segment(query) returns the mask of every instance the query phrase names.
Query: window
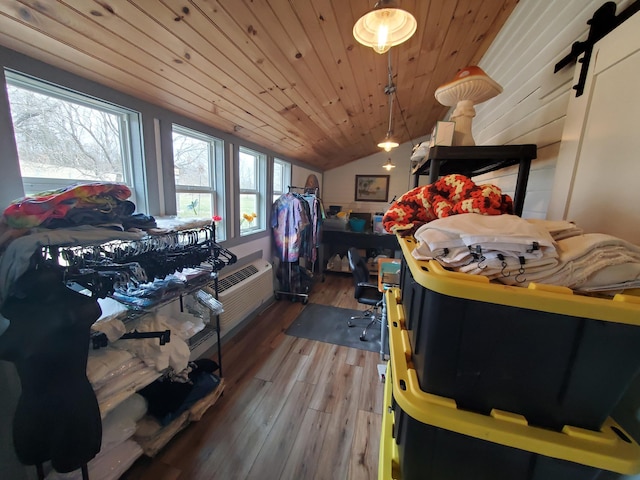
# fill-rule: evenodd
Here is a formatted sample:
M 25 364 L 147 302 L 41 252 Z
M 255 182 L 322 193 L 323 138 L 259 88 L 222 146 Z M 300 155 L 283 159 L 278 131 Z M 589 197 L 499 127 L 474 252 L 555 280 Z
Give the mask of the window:
M 223 169 L 223 141 L 214 137 L 173 124 L 172 134 L 177 213 L 178 217 L 211 218 L 216 215 L 223 217 L 223 221 L 218 223 L 217 240 L 224 240 L 225 236 Z
M 288 192 L 288 187 L 291 183 L 291 164 L 282 160 L 275 158 L 273 168 L 273 195 L 272 202 L 274 202 L 283 194 Z
M 132 151 L 134 142 L 138 150 L 137 157 L 142 159 L 139 128 L 135 131 L 139 123 L 139 113 L 7 70 L 7 88 L 25 195 L 63 187 L 81 181 L 108 181 L 125 183 L 135 192 L 132 171 Z
M 266 188 L 266 155 L 246 148 L 240 147 L 239 152 L 239 199 L 240 209 L 239 213 L 240 227 L 240 235 L 242 236 L 265 230 L 266 226 L 265 218 L 266 214 L 265 196 Z

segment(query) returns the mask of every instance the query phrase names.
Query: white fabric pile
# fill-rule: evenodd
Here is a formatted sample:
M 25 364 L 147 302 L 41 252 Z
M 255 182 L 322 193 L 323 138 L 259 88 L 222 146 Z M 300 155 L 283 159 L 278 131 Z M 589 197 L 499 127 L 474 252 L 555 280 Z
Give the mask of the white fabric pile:
M 138 443 L 131 439 L 136 430 L 137 423 L 145 414 L 147 410 L 146 400 L 140 395 L 134 394 L 124 401 L 104 418 L 102 424 L 102 438 L 101 449 L 97 456 L 87 463 L 90 480 L 115 480 L 121 477 L 125 472 L 143 452 Z M 81 470 L 65 473 L 60 473 L 53 470 L 47 475 L 46 480 L 82 480 Z
M 144 361 L 147 366 L 154 368 L 160 373 L 170 367 L 177 372 L 184 370 L 187 366 L 190 355 L 190 350 L 185 340 L 178 335 L 174 335 L 174 330 L 176 323 L 167 317 L 156 314 L 145 316 L 138 321 L 135 329 L 139 332 L 159 332 L 171 329 L 172 333 L 170 342 L 160 345 L 158 338 L 140 339 L 122 339 L 112 343 L 112 347 L 129 351 Z
M 87 376 L 93 387 L 103 416 L 134 392 L 147 385 L 169 369 L 177 373 L 184 371 L 187 367 L 190 356 L 190 351 L 187 340 L 205 327 L 201 318 L 186 314 L 177 314 L 177 318 L 156 314 L 150 314 L 140 319 L 134 328 L 139 332 L 151 332 L 171 330 L 171 341 L 161 346 L 158 338 L 140 339 L 118 339 L 121 332 L 114 338 L 108 338 L 112 342 L 107 346 L 97 350 L 90 350 L 87 365 Z M 123 323 L 119 320 L 111 320 L 105 324 Z M 96 323 L 93 327 L 98 330 Z
M 464 273 L 484 275 L 494 280 L 510 285 L 526 286 L 531 282 L 564 286 L 579 291 L 616 293 L 624 289 L 640 287 L 640 247 L 618 238 L 604 234 L 584 234 L 580 228 L 566 221 L 526 220 L 513 215 L 484 216 L 477 214 L 462 214 L 435 220 L 419 228 L 414 235 L 417 243 L 412 255 L 418 260 L 436 259 L 444 266 Z
M 95 350 L 93 349 L 89 350 L 86 373 L 88 379 L 95 390 L 106 383 L 115 376 L 129 369 L 133 364 L 133 354 L 125 350 L 120 350 L 107 346 L 107 347 Z

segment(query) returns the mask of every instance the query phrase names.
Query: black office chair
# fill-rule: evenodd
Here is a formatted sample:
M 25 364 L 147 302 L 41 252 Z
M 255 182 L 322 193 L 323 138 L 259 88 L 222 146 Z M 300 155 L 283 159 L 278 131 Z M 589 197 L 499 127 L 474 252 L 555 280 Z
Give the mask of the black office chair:
M 352 271 L 354 283 L 354 297 L 359 303 L 370 306 L 364 312 L 362 316 L 353 316 L 347 321 L 348 327 L 355 327 L 351 320 L 360 319 L 367 319 L 369 320 L 360 336 L 360 341 L 366 341 L 366 332 L 373 324 L 381 322 L 379 312 L 382 305 L 383 295 L 378 289 L 377 284 L 371 282 L 368 269 L 365 261 L 359 254 L 356 248 L 353 247 L 348 250 L 348 256 L 350 267 Z

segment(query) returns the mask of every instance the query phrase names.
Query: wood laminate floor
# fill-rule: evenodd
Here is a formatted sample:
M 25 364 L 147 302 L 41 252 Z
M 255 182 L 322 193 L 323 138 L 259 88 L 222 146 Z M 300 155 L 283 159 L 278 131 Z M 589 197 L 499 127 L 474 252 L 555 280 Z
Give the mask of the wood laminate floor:
M 201 419 L 180 433 L 153 459 L 141 457 L 122 478 L 128 480 L 212 480 L 219 479 L 376 480 L 382 411 L 383 384 L 378 381 L 377 365 L 380 361 L 379 354 L 372 352 L 287 336 L 283 333 L 305 305 L 284 299 L 276 302 L 260 315 L 245 329 L 223 344 L 223 365 L 226 388 L 223 396 Z M 312 289 L 308 302 L 364 310 L 354 299 L 351 275 L 327 273 L 325 282 L 317 282 Z

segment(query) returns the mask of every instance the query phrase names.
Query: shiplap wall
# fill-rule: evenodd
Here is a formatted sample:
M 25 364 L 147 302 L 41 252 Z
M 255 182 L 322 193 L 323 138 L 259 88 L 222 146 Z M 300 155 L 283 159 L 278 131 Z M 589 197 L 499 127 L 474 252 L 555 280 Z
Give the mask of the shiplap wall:
M 473 122 L 473 135 L 477 145 L 490 145 L 535 143 L 538 147 L 538 157 L 532 164 L 525 202 L 523 216 L 533 218 L 545 218 L 551 191 L 569 97 L 574 93 L 571 89 L 575 64 L 566 67 L 558 73 L 553 73 L 555 64 L 568 53 L 574 41 L 586 39 L 589 27 L 586 22 L 604 2 L 600 0 L 575 0 L 555 1 L 521 0 L 479 64 L 487 74 L 503 86 L 504 90 L 502 94 L 476 107 L 476 116 Z M 513 167 L 479 177 L 474 180 L 482 183 L 489 182 L 500 186 L 505 193 L 514 194 L 517 169 Z M 618 0 L 618 13 L 632 1 L 628 0 Z

